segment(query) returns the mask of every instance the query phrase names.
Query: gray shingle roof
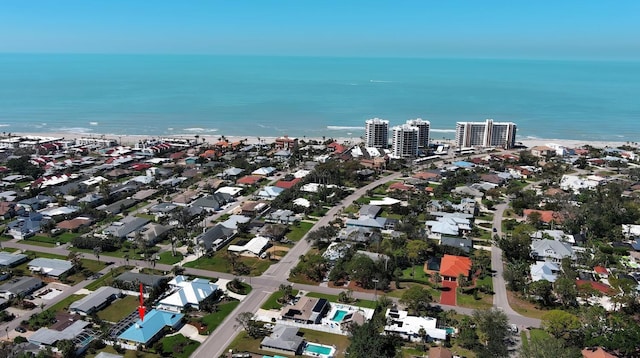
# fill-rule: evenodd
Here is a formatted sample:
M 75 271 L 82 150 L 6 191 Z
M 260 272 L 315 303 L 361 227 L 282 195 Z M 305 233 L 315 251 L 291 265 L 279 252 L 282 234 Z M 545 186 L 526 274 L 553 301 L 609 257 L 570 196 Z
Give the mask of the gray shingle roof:
M 303 342 L 303 338 L 297 335 L 299 329 L 295 327 L 290 327 L 278 325 L 273 329 L 273 333 L 269 337 L 265 337 L 261 342 L 261 346 L 278 349 L 286 351 L 295 352 L 299 350 Z
M 88 313 L 104 304 L 105 302 L 109 301 L 119 294 L 121 290 L 108 286 L 104 286 L 99 288 L 95 291 L 81 299 L 72 303 L 69 307 L 70 311 L 77 311 L 81 312 Z

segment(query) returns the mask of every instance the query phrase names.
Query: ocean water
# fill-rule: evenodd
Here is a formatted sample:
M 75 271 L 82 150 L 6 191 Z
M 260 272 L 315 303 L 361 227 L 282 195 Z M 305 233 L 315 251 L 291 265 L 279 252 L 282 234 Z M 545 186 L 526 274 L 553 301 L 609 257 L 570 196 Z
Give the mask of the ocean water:
M 376 117 L 390 120 L 391 125 L 402 124 L 408 119 L 420 117 L 431 121 L 434 138 L 451 137 L 457 121 L 482 121 L 487 118 L 518 123 L 518 137 L 631 141 L 640 141 L 640 62 L 510 60 L 294 57 L 167 55 L 86 55 L 0 54 L 0 130 L 8 132 L 77 132 L 101 134 L 147 134 L 151 135 L 196 134 L 255 136 L 362 136 L 365 119 Z

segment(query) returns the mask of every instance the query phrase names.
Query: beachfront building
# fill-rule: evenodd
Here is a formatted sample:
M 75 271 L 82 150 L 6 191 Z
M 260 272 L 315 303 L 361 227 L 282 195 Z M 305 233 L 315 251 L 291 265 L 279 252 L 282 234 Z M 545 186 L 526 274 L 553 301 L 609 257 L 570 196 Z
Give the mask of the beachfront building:
M 373 118 L 366 121 L 365 136 L 365 142 L 367 147 L 384 148 L 388 148 L 388 141 L 389 121 L 377 118 Z
M 416 157 L 418 153 L 419 141 L 420 135 L 419 137 L 420 128 L 412 126 L 408 124 L 405 124 L 400 126 L 396 126 L 392 128 L 393 136 L 393 143 L 392 152 L 394 157 L 399 158 L 409 158 Z
M 392 309 L 387 309 L 386 313 L 387 323 L 384 328 L 385 334 L 390 334 L 397 335 L 404 339 L 415 342 L 425 339 L 429 341 L 438 340 L 443 341 L 447 339 L 447 330 L 437 326 L 437 318 L 427 317 L 410 316 L 407 311 Z M 422 329 L 426 335 L 423 339 L 421 335 Z
M 495 122 L 491 119 L 488 119 L 484 122 L 456 122 L 456 131 L 455 138 L 457 148 L 482 147 L 499 147 L 507 149 L 511 148 L 515 145 L 516 129 L 516 124 L 512 122 Z
M 429 148 L 430 132 L 430 121 L 419 118 L 413 119 L 407 120 L 406 124 L 412 127 L 418 128 L 418 148 Z

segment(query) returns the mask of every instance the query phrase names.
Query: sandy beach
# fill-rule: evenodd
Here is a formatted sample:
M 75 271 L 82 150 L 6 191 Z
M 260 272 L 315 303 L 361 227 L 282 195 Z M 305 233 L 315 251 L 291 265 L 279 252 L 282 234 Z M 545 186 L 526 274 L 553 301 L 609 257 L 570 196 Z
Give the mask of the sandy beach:
M 157 138 L 184 138 L 195 139 L 195 135 L 186 134 L 166 136 L 132 135 L 121 135 L 97 134 L 66 132 L 46 132 L 42 133 L 14 133 L 17 135 L 28 135 L 46 137 L 52 137 L 69 139 L 86 138 L 86 137 L 97 138 L 113 139 L 125 145 L 133 145 L 142 140 Z M 557 145 L 569 148 L 578 148 L 587 145 L 599 148 L 609 147 L 614 148 L 622 146 L 627 144 L 627 142 L 617 141 L 594 141 L 563 139 L 550 139 L 537 138 L 533 139 L 523 139 L 517 141 L 529 148 L 536 146 L 548 146 Z M 273 143 L 278 136 L 229 136 L 225 135 L 224 138 L 230 142 L 236 142 L 241 140 L 248 144 Z M 217 143 L 224 136 L 218 135 L 199 134 L 198 141 L 213 144 Z M 359 136 L 347 137 L 327 137 L 323 139 L 332 138 L 340 143 L 355 144 L 363 141 Z M 322 137 L 305 137 L 297 139 L 308 141 L 312 140 L 323 141 Z M 432 142 L 453 144 L 453 140 L 434 139 Z

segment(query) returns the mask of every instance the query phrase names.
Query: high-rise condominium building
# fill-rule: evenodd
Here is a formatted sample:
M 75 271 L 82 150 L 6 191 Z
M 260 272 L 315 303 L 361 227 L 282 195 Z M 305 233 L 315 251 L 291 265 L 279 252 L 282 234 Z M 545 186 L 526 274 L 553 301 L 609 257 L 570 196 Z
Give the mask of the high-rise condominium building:
M 377 118 L 373 118 L 366 121 L 365 138 L 365 142 L 368 147 L 384 148 L 388 148 L 388 141 L 389 121 Z
M 430 136 L 430 122 L 426 120 L 420 118 L 415 119 L 407 120 L 406 124 L 418 128 L 418 148 L 428 148 L 429 144 Z
M 418 153 L 418 149 L 420 128 L 408 124 L 392 127 L 393 137 L 393 146 L 392 148 L 394 157 L 416 157 Z
M 457 122 L 455 139 L 457 148 L 464 148 L 477 146 L 486 147 L 499 147 L 508 149 L 513 147 L 515 143 L 516 133 L 517 127 L 515 123 L 511 122 L 495 122 L 491 119 L 488 119 L 484 122 Z

